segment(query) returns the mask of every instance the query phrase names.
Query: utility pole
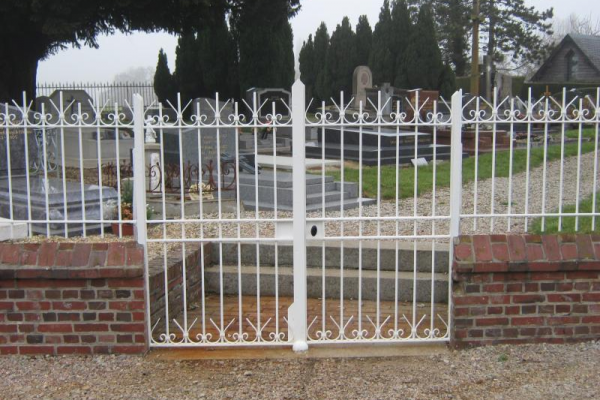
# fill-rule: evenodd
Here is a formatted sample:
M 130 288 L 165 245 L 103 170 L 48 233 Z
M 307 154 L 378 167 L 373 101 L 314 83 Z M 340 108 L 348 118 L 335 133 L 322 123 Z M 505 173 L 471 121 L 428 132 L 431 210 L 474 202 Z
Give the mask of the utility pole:
M 479 38 L 480 16 L 480 0 L 473 0 L 473 15 L 472 13 L 473 31 L 472 56 L 471 63 L 471 94 L 475 96 L 479 96 L 480 92 L 479 65 Z

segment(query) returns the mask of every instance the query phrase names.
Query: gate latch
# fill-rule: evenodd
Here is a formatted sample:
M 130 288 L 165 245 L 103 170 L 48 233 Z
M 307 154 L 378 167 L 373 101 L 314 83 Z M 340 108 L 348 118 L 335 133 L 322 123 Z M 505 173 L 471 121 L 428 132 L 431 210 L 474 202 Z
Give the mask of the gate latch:
M 306 221 L 305 228 L 306 240 L 317 240 L 325 238 L 324 223 L 323 221 L 316 222 L 312 222 Z M 293 241 L 294 237 L 293 233 L 293 223 L 290 221 L 282 221 L 280 222 L 276 222 L 276 239 L 282 241 Z

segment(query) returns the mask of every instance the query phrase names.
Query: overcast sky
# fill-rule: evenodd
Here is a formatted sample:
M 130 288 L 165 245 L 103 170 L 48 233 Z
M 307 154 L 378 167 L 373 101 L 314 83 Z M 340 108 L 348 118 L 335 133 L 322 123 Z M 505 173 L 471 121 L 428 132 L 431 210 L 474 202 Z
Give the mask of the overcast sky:
M 81 48 L 64 50 L 42 62 L 39 67 L 38 82 L 110 82 L 118 74 L 135 67 L 155 67 L 159 50 L 162 47 L 167 53 L 171 67 L 173 68 L 177 38 L 166 34 L 146 34 L 138 33 L 130 35 L 117 34 L 99 38 L 100 49 Z M 292 21 L 295 38 L 295 46 L 299 46 L 310 34 L 315 32 L 321 21 L 325 21 L 331 32 L 344 16 L 348 16 L 354 26 L 360 15 L 366 14 L 372 26 L 377 22 L 379 10 L 384 0 L 302 0 L 302 10 Z M 526 3 L 540 9 L 554 7 L 555 15 L 562 19 L 573 13 L 585 17 L 600 18 L 600 0 L 526 0 Z

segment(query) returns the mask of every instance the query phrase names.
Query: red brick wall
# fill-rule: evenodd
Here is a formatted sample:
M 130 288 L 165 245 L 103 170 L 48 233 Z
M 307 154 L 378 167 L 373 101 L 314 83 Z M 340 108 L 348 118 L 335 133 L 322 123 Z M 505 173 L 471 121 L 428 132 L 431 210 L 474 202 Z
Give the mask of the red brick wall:
M 457 347 L 492 344 L 545 342 L 558 343 L 600 339 L 600 235 L 492 235 L 488 236 L 468 236 L 459 238 L 454 247 L 453 330 L 453 344 Z
M 145 305 L 143 249 L 135 243 L 100 243 L 94 244 L 76 243 L 9 244 L 0 242 L 0 355 L 11 354 L 116 354 L 120 353 L 137 354 L 145 352 L 147 348 Z
M 198 244 L 187 244 L 186 249 L 185 267 L 186 271 L 186 300 L 188 305 L 199 304 L 201 299 L 201 257 L 204 252 L 205 268 L 211 265 L 211 244 L 207 243 L 202 246 Z M 167 261 L 167 278 L 169 314 L 169 320 L 178 316 L 183 312 L 183 254 L 180 246 L 170 249 Z M 149 277 L 150 319 L 152 327 L 160 318 L 164 323 L 166 316 L 166 309 L 165 268 L 163 256 L 159 256 L 149 261 Z M 204 251 L 200 251 L 203 246 Z

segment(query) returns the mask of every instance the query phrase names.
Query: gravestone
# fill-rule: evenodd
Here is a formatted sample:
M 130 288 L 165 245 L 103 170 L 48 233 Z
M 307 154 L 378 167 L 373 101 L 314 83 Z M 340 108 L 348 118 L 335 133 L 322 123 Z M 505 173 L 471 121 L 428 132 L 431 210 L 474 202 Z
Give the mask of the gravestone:
M 180 161 L 183 161 L 184 177 L 184 185 L 188 186 L 197 183 L 202 169 L 214 169 L 213 178 L 217 182 L 217 173 L 218 155 L 226 153 L 235 157 L 236 143 L 236 133 L 234 127 L 220 127 L 225 124 L 231 124 L 234 113 L 234 107 L 232 102 L 219 102 L 218 110 L 221 114 L 217 125 L 215 99 L 201 98 L 195 100 L 192 105 L 195 115 L 199 107 L 203 127 L 197 128 L 187 128 L 183 129 L 169 128 L 162 129 L 164 138 L 164 147 L 165 169 L 174 172 L 176 177 L 171 180 L 176 187 L 180 187 Z M 207 172 L 203 179 L 206 183 L 209 177 Z M 180 133 L 181 137 L 181 155 L 180 152 Z M 158 134 L 160 129 L 155 128 Z M 200 138 L 200 147 L 197 139 Z
M 39 112 L 43 111 L 51 117 L 47 120 L 51 123 L 57 123 L 59 119 L 59 112 L 62 106 L 65 115 L 64 118 L 69 123 L 74 123 L 78 120 L 75 118 L 79 111 L 79 107 L 81 107 L 81 112 L 84 117 L 84 122 L 87 124 L 93 123 L 95 119 L 94 100 L 85 90 L 56 90 L 49 97 L 44 96 L 36 98 L 36 110 Z M 61 93 L 62 95 L 62 104 L 61 101 Z
M 367 98 L 366 89 L 372 88 L 373 84 L 373 79 L 371 69 L 367 66 L 358 66 L 355 70 L 353 76 L 353 86 L 354 108 L 359 110 L 361 102 L 365 108 L 367 103 Z
M 9 175 L 9 170 L 8 157 L 10 149 L 10 174 L 13 178 L 26 175 L 27 168 L 26 161 L 26 150 L 28 150 L 30 165 L 34 162 L 37 152 L 37 148 L 34 129 L 29 128 L 26 136 L 24 127 L 9 127 L 6 123 L 9 117 L 12 125 L 17 125 L 21 124 L 23 120 L 23 116 L 18 108 L 10 106 L 3 106 L 0 110 L 0 179 L 6 179 Z M 25 143 L 27 135 L 27 147 Z
M 498 101 L 502 101 L 504 99 L 508 97 L 513 97 L 512 86 L 513 79 L 510 75 L 499 73 L 495 73 L 495 86 L 498 91 Z
M 281 115 L 284 120 L 290 118 L 291 98 L 291 93 L 285 89 L 277 88 L 271 88 L 267 89 L 261 88 L 252 88 L 247 91 L 246 101 L 249 105 L 253 106 L 254 93 L 256 93 L 258 106 L 264 105 L 259 112 L 259 118 L 266 119 L 268 115 L 273 114 L 273 106 L 274 104 L 276 114 Z
M 41 96 L 36 99 L 36 108 L 38 112 L 43 112 L 49 116 L 48 121 L 53 124 L 58 124 L 61 107 L 64 112 L 64 119 L 67 124 L 76 124 L 80 108 L 82 119 L 85 125 L 92 125 L 81 127 L 66 127 L 61 130 L 57 128 L 47 130 L 48 142 L 56 142 L 57 148 L 54 155 L 57 164 L 61 164 L 64 159 L 65 166 L 77 168 L 82 164 L 84 168 L 96 168 L 99 158 L 102 164 L 111 163 L 120 163 L 130 158 L 130 153 L 133 147 L 133 129 L 122 127 L 118 129 L 119 153 L 117 158 L 117 134 L 115 128 L 94 127 L 96 119 L 96 111 L 94 107 L 95 101 L 85 90 L 68 90 L 62 91 L 56 90 L 49 96 Z M 103 117 L 115 112 L 114 104 L 103 104 Z M 60 141 L 63 134 L 65 141 L 63 146 Z M 123 112 L 126 108 L 121 107 L 116 111 Z M 64 146 L 65 154 L 60 153 Z
M 85 220 L 111 220 L 116 218 L 118 194 L 114 188 L 83 184 L 83 191 L 80 183 L 68 181 L 64 182 L 60 179 L 53 178 L 45 179 L 40 176 L 33 176 L 28 180 L 23 177 L 12 179 L 12 198 L 8 189 L 8 180 L 0 178 L 0 218 L 11 218 L 11 206 L 13 220 L 18 221 L 28 220 L 30 214 L 33 221 L 56 220 L 78 221 Z M 51 222 L 47 223 L 32 223 L 31 228 L 34 233 L 63 236 L 66 232 L 69 237 L 82 235 L 84 231 L 88 234 L 98 233 L 102 228 L 99 222 L 82 224 L 81 222 Z M 103 228 L 108 228 L 110 224 L 105 223 Z
M 333 160 L 342 158 L 346 161 L 362 162 L 366 166 L 402 164 L 409 164 L 413 158 L 424 158 L 428 161 L 432 160 L 435 152 L 435 160 L 446 160 L 450 158 L 450 145 L 433 144 L 431 132 L 417 132 L 407 129 L 399 130 L 392 127 L 372 128 L 344 128 L 342 137 L 342 130 L 338 127 L 332 127 L 318 132 L 318 142 L 312 145 L 306 144 L 306 157 L 321 158 L 324 150 L 326 159 Z

